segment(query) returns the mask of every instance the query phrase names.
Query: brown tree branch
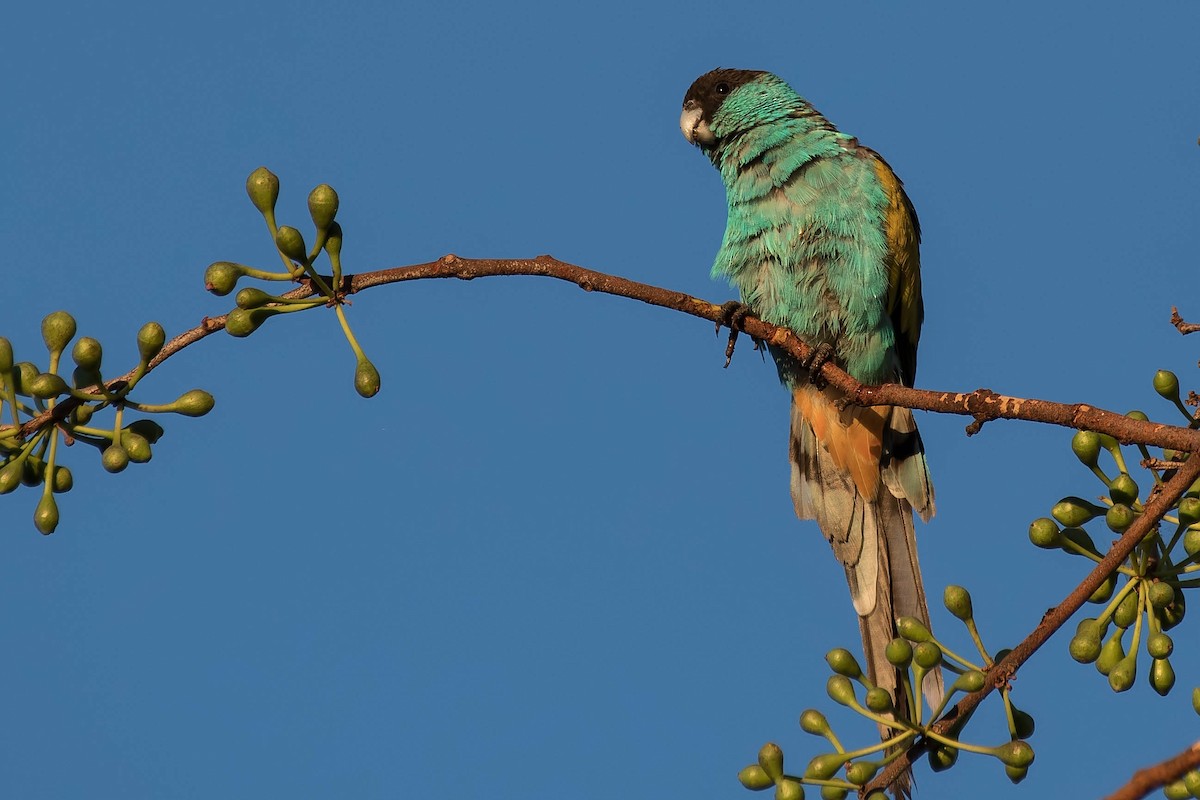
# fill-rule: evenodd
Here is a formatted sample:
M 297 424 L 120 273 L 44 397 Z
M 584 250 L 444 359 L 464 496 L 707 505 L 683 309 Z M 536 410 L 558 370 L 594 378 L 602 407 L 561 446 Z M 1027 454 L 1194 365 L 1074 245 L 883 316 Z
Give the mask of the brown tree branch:
M 1200 330 L 1200 324 L 1186 322 L 1179 314 L 1177 308 L 1173 306 L 1171 312 L 1171 324 L 1175 326 L 1183 336 Z
M 1141 769 L 1134 773 L 1129 782 L 1105 798 L 1105 800 L 1139 800 L 1153 791 L 1177 780 L 1190 771 L 1200 766 L 1200 740 L 1182 752 L 1160 763 Z
M 1178 472 L 1151 492 L 1143 512 L 1116 542 L 1088 576 L 1057 606 L 1048 610 L 1034 630 L 988 670 L 988 683 L 979 691 L 963 697 L 932 729 L 945 736 L 958 718 L 974 709 L 995 689 L 1007 683 L 1021 666 L 1079 609 L 1104 581 L 1124 563 L 1134 549 L 1200 476 L 1200 456 L 1187 460 Z M 886 788 L 926 750 L 923 740 L 892 762 L 865 787 L 863 791 Z

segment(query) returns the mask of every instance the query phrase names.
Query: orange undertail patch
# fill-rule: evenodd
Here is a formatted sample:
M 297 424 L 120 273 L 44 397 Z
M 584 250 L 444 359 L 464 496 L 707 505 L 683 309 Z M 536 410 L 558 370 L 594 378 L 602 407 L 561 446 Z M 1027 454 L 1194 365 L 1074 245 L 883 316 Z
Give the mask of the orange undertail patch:
M 855 407 L 839 410 L 828 393 L 835 391 L 829 388 L 822 392 L 813 387 L 807 386 L 793 390 L 793 400 L 800 413 L 811 425 L 816 438 L 830 455 L 835 465 L 849 473 L 861 495 L 869 501 L 876 498 L 881 480 L 880 468 L 883 428 L 890 411 L 891 406 Z

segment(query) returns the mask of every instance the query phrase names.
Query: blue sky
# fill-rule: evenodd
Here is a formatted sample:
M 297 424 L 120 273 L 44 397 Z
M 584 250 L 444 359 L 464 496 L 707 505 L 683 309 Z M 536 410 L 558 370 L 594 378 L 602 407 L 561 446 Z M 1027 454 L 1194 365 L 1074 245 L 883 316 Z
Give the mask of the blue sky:
M 813 524 L 795 521 L 787 493 L 787 400 L 770 367 L 746 349 L 723 371 L 723 344 L 703 322 L 541 279 L 400 284 L 356 296 L 349 317 L 383 376 L 383 393 L 366 402 L 352 392 L 353 360 L 331 313 L 274 320 L 246 341 L 214 336 L 156 371 L 141 397 L 163 401 L 197 385 L 215 393 L 217 408 L 203 420 L 169 418 L 151 464 L 109 477 L 91 451 L 66 453 L 77 477 L 56 535 L 33 532 L 33 491 L 2 498 L 0 790 L 21 797 L 749 797 L 733 777 L 766 740 L 779 741 L 796 770 L 819 748 L 795 723 L 806 706 L 826 708 L 843 739 L 864 744 L 874 733 L 825 700 L 825 650 L 858 641 L 843 576 Z M 721 302 L 732 295 L 707 277 L 725 222 L 719 176 L 677 131 L 679 104 L 693 78 L 718 65 L 777 71 L 843 129 L 882 152 L 904 179 L 922 219 L 926 313 L 918 384 L 931 389 L 1000 391 L 1173 417 L 1149 386 L 1154 369 L 1170 367 L 1195 387 L 1196 346 L 1166 325 L 1171 304 L 1200 319 L 1185 277 L 1195 271 L 1200 96 L 1195 5 L 1170 2 L 1151 15 L 1120 3 L 967 5 L 661 4 L 471 4 L 434 11 L 400 4 L 66 4 L 7 13 L 0 157 L 6 196 L 0 221 L 10 286 L 0 319 L 20 358 L 42 358 L 38 321 L 62 307 L 105 344 L 111 370 L 133 366 L 136 328 L 154 318 L 174 333 L 232 305 L 202 292 L 202 270 L 215 259 L 277 265 L 242 181 L 262 163 L 282 177 L 281 221 L 307 229 L 304 197 L 322 181 L 340 191 L 347 271 L 363 272 L 442 256 L 554 256 Z M 918 534 L 930 596 L 950 582 L 970 587 L 986 641 L 1014 644 L 1086 573 L 1080 560 L 1032 548 L 1025 528 L 1064 494 L 1099 494 L 1058 429 L 996 422 L 968 440 L 963 419 L 921 415 L 940 511 Z M 1024 785 L 1011 787 L 994 761 L 964 756 L 950 773 L 917 772 L 921 798 L 1097 796 L 1196 738 L 1187 693 L 1200 679 L 1193 619 L 1176 635 L 1177 692 L 1162 700 L 1144 684 L 1115 696 L 1093 669 L 1070 662 L 1060 634 L 1017 677 L 1015 700 L 1037 718 L 1037 762 Z M 972 741 L 1000 743 L 1004 727 L 992 707 L 968 730 Z M 966 637 L 938 604 L 934 624 L 966 650 Z

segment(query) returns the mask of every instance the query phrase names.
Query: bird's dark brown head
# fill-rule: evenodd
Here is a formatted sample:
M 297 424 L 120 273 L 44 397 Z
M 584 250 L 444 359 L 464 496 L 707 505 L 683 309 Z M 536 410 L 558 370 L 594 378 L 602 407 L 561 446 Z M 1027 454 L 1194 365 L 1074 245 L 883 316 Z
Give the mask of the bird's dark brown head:
M 683 134 L 688 141 L 702 147 L 712 145 L 715 141 L 710 126 L 714 116 L 726 98 L 738 88 L 767 73 L 758 70 L 716 69 L 701 76 L 691 85 L 684 98 L 680 124 Z

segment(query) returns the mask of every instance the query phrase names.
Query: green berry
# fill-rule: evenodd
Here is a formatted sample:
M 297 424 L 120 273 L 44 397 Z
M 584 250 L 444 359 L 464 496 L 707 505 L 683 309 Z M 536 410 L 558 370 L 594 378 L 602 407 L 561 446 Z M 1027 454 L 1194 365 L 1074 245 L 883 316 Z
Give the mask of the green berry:
M 1130 506 L 1119 503 L 1108 509 L 1105 517 L 1105 521 L 1108 527 L 1113 531 L 1117 533 L 1124 533 L 1134 521 L 1137 515 Z
M 1024 780 L 1028 773 L 1028 767 L 1018 767 L 1007 765 L 1005 767 L 1005 774 L 1013 784 L 1017 784 Z
M 959 752 L 958 748 L 952 747 L 944 744 L 936 743 L 928 752 L 928 759 L 932 772 L 941 772 L 949 769 L 954 766 L 958 758 Z
M 74 361 L 81 369 L 94 371 L 100 368 L 102 361 L 103 350 L 99 341 L 91 337 L 81 337 L 76 343 L 72 351 L 72 357 Z
M 180 396 L 173 405 L 172 411 L 186 416 L 195 417 L 204 416 L 212 410 L 215 404 L 215 400 L 211 394 L 201 389 L 193 389 Z
M 1057 548 L 1061 540 L 1061 534 L 1058 526 L 1053 519 L 1046 518 L 1040 518 L 1032 522 L 1029 528 L 1029 539 L 1038 548 L 1049 549 Z
M 342 229 L 339 223 L 335 221 L 329 227 L 324 248 L 332 257 L 336 257 L 340 255 L 343 242 L 343 236 Z
M 1192 497 L 1185 497 L 1180 501 L 1177 512 L 1181 524 L 1187 526 L 1200 521 L 1200 498 Z
M 303 263 L 307 260 L 307 252 L 303 236 L 299 230 L 289 226 L 279 226 L 275 236 L 275 242 L 280 252 L 286 257 L 296 262 Z
M 847 706 L 854 702 L 855 698 L 854 690 L 850 680 L 844 676 L 838 675 L 832 675 L 827 682 L 827 693 L 831 699 L 841 705 Z
M 1200 770 L 1192 770 L 1185 774 L 1181 780 L 1193 798 L 1194 797 L 1200 797 Z
M 51 373 L 40 373 L 25 387 L 32 396 L 42 399 L 54 398 L 69 392 L 69 388 L 66 383 L 59 375 Z
M 836 673 L 854 679 L 861 678 L 862 674 L 860 666 L 852 654 L 844 648 L 836 648 L 829 651 L 825 658 L 831 669 Z
M 774 795 L 774 800 L 804 800 L 805 796 L 805 792 L 802 784 L 789 778 L 786 778 L 779 781 L 776 785 Z
M 1033 749 L 1025 742 L 1021 740 L 1013 740 L 997 747 L 993 752 L 996 757 L 1007 766 L 1025 768 L 1031 765 L 1035 757 Z
M 1175 590 L 1170 584 L 1160 581 L 1153 581 L 1148 588 L 1148 598 L 1152 607 L 1156 609 L 1163 609 L 1175 600 Z
M 1139 601 L 1138 590 L 1135 589 L 1128 592 L 1117 607 L 1113 615 L 1113 620 L 1115 624 L 1121 628 L 1128 628 L 1133 625 L 1137 618 L 1139 610 Z
M 783 754 L 781 748 L 773 743 L 767 743 L 760 750 L 758 756 L 758 764 L 767 775 L 771 778 L 772 782 L 778 782 L 783 773 Z
M 1095 517 L 1105 512 L 1104 508 L 1081 498 L 1072 496 L 1062 498 L 1052 509 L 1051 513 L 1054 519 L 1066 527 L 1076 527 L 1084 524 Z
M 372 362 L 364 358 L 357 362 L 354 379 L 355 389 L 359 395 L 365 398 L 370 398 L 377 394 L 381 387 L 380 375 Z
M 1076 432 L 1072 438 L 1071 447 L 1078 459 L 1087 466 L 1092 467 L 1097 466 L 1100 447 L 1100 438 L 1095 432 L 1082 430 Z
M 1119 693 L 1126 691 L 1132 686 L 1136 678 L 1136 653 L 1132 653 L 1118 661 L 1108 674 L 1109 685 L 1112 690 Z
M 1148 415 L 1139 410 L 1130 410 L 1125 416 L 1131 419 L 1139 421 L 1148 421 L 1149 419 Z
M 252 309 L 234 308 L 227 316 L 225 322 L 225 331 L 234 337 L 241 338 L 248 336 L 260 327 L 270 315 L 265 313 L 260 309 Z
M 831 785 L 822 785 L 820 791 L 821 800 L 845 800 L 849 791 L 845 788 Z
M 1192 696 L 1192 703 L 1194 711 L 1200 716 L 1200 687 L 1198 687 L 1193 689 Z
M 228 262 L 215 262 L 207 268 L 204 276 L 205 290 L 217 296 L 225 296 L 233 291 L 238 281 L 245 274 L 239 265 Z
M 830 729 L 827 719 L 821 712 L 815 709 L 808 709 L 801 713 L 799 721 L 800 727 L 806 732 L 815 735 L 826 736 Z
M 1028 739 L 1033 735 L 1035 728 L 1035 722 L 1033 717 L 1029 714 L 1013 706 L 1012 711 L 1015 734 L 1019 739 Z
M 1181 779 L 1165 785 L 1162 789 L 1164 797 L 1168 800 L 1188 800 L 1194 796 L 1188 789 L 1184 781 Z
M 757 763 L 746 767 L 738 773 L 738 781 L 747 789 L 754 790 L 762 790 L 771 787 L 774 783 L 770 777 L 766 773 Z
M 914 662 L 919 666 L 927 670 L 933 669 L 941 663 L 943 655 L 941 649 L 930 640 L 929 642 L 920 642 L 914 648 Z
M 24 472 L 23 460 L 19 459 L 14 459 L 0 467 L 0 495 L 9 493 L 13 491 L 21 485 Z
M 44 493 L 41 498 L 35 510 L 34 519 L 36 529 L 45 536 L 54 532 L 59 521 L 59 510 L 56 501 L 51 493 Z
M 1135 481 L 1126 473 L 1121 473 L 1110 483 L 1108 487 L 1111 499 L 1116 503 L 1131 505 L 1137 500 L 1140 492 L 1139 488 Z
M 138 434 L 127 429 L 122 432 L 121 439 L 121 444 L 127 453 L 130 461 L 134 463 L 145 463 L 151 460 L 152 456 L 151 446 L 148 440 Z
M 51 354 L 57 354 L 63 352 L 70 341 L 75 335 L 77 328 L 75 319 L 67 311 L 56 311 L 47 315 L 43 320 L 41 326 L 41 331 L 44 343 Z
M 1149 679 L 1151 687 L 1161 696 L 1166 696 L 1174 686 L 1176 679 L 1175 673 L 1169 661 L 1165 658 L 1154 658 L 1152 664 Z
M 867 691 L 864 700 L 865 707 L 871 711 L 881 714 L 892 711 L 893 705 L 892 697 L 887 690 L 877 687 Z
M 1177 377 L 1173 372 L 1165 370 L 1158 370 L 1154 376 L 1153 381 L 1154 390 L 1163 397 L 1169 400 L 1177 400 L 1179 392 L 1179 382 Z
M 338 209 L 339 199 L 335 190 L 327 184 L 320 184 L 312 190 L 308 198 L 308 208 L 315 227 L 319 231 L 327 231 L 333 221 Z
M 106 448 L 102 454 L 102 465 L 105 470 L 111 473 L 118 473 L 124 470 L 128 465 L 130 460 L 127 452 L 119 444 L 113 444 Z
M 1080 663 L 1094 663 L 1101 654 L 1102 645 L 1100 637 L 1089 630 L 1088 632 L 1077 632 L 1070 642 L 1069 647 L 1069 652 L 1072 658 Z
M 1106 578 L 1088 599 L 1088 602 L 1097 603 L 1106 603 L 1111 597 L 1115 588 L 1116 582 L 1116 575 L 1114 574 Z
M 131 422 L 126 428 L 127 430 L 144 438 L 151 444 L 157 443 L 164 433 L 164 429 L 155 421 L 148 419 L 141 419 Z
M 272 215 L 277 201 L 280 189 L 279 179 L 265 167 L 259 167 L 248 176 L 246 187 L 249 198 L 257 209 L 265 216 Z
M 913 654 L 912 646 L 907 640 L 897 637 L 892 640 L 887 646 L 885 650 L 885 656 L 890 663 L 902 669 L 906 669 L 910 664 L 912 660 Z
M 1077 527 L 1070 527 L 1062 529 L 1062 536 L 1066 539 L 1075 544 L 1077 548 L 1096 554 L 1097 550 L 1093 540 L 1085 529 Z M 1063 545 L 1064 551 L 1074 553 L 1076 550 L 1069 550 Z
M 0 373 L 6 373 L 12 370 L 14 362 L 13 350 L 10 340 L 4 337 L 0 337 Z
M 828 780 L 833 777 L 848 758 L 843 754 L 837 753 L 829 753 L 816 756 L 809 763 L 804 773 L 804 778 L 814 778 L 820 780 Z
M 148 364 L 163 348 L 166 338 L 165 331 L 162 325 L 157 322 L 151 321 L 142 326 L 137 335 L 137 343 L 141 362 Z
M 972 600 L 968 590 L 960 586 L 954 585 L 948 585 L 944 592 L 944 603 L 947 609 L 956 617 L 964 622 L 973 618 Z
M 1158 610 L 1161 623 L 1162 630 L 1169 630 L 1183 620 L 1186 610 L 1186 595 L 1182 592 L 1177 592 L 1173 602 L 1163 608 Z
M 861 760 L 852 763 L 847 766 L 846 773 L 846 777 L 849 782 L 857 786 L 861 786 L 869 782 L 878 772 L 879 766 L 876 762 Z
M 235 297 L 235 303 L 238 308 L 248 310 L 258 308 L 275 301 L 273 297 L 267 293 L 255 287 L 246 287 L 238 291 Z
M 1095 666 L 1100 673 L 1106 676 L 1110 675 L 1115 666 L 1125 658 L 1125 653 L 1122 640 L 1122 629 L 1117 629 L 1104 644 L 1098 657 L 1095 662 Z
M 956 679 L 952 687 L 952 691 L 962 691 L 966 693 L 973 693 L 982 689 L 985 685 L 986 679 L 983 673 L 977 670 L 972 669 L 964 672 Z
M 897 630 L 900 635 L 911 642 L 916 643 L 928 642 L 932 637 L 930 632 L 926 626 L 914 617 L 908 616 L 897 618 Z

